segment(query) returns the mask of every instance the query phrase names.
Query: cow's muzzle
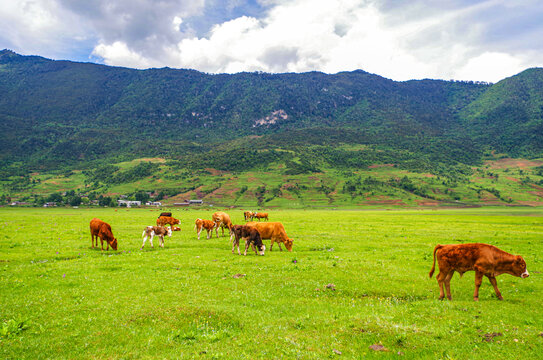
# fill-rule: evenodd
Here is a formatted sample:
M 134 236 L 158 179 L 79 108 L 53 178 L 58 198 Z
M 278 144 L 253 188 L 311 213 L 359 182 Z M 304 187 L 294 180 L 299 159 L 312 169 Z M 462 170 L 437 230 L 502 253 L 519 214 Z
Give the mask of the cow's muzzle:
M 525 272 L 521 274 L 521 278 L 526 278 L 530 276 L 528 271 L 526 270 Z

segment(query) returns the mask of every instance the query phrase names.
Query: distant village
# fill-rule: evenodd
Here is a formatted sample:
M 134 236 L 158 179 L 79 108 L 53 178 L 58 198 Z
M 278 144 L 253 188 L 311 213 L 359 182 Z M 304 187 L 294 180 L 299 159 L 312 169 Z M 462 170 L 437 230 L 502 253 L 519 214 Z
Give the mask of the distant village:
M 165 204 L 161 201 L 155 201 L 127 200 L 128 196 L 124 195 L 120 195 L 115 204 L 120 207 L 125 207 L 129 208 L 134 207 L 149 206 L 160 207 Z M 176 202 L 167 205 L 180 206 L 178 207 L 200 206 L 204 204 L 204 201 L 200 199 L 186 199 L 182 202 Z M 36 206 L 36 204 L 34 203 L 22 201 L 10 201 L 6 203 L 11 206 Z M 82 205 L 81 201 L 78 205 L 99 206 L 104 205 L 97 199 L 89 200 L 88 197 Z M 67 204 L 63 202 L 52 201 L 48 201 L 43 203 L 43 207 L 51 207 L 64 206 Z M 115 202 L 114 200 L 109 206 L 113 206 Z M 85 198 L 84 194 L 81 198 Z

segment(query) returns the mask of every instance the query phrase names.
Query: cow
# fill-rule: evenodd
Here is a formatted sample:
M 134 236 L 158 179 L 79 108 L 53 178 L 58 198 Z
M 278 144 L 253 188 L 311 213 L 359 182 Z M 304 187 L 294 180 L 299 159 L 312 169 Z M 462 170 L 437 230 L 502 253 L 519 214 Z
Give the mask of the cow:
M 260 222 L 260 219 L 266 219 L 264 220 L 268 221 L 268 213 L 260 212 L 256 212 L 258 213 L 253 213 L 253 218 L 257 218 Z
M 172 226 L 171 229 L 173 231 L 181 231 L 181 228 L 176 226 Z
M 215 229 L 217 238 L 219 237 L 218 234 L 218 230 L 219 226 L 221 227 L 222 231 L 222 235 L 224 235 L 224 228 L 227 227 L 230 233 L 230 240 L 232 240 L 232 236 L 231 229 L 233 225 L 228 214 L 227 213 L 218 211 L 220 212 L 216 212 L 212 215 L 212 219 L 216 224 Z
M 159 217 L 158 217 L 156 222 L 157 224 L 157 226 L 164 226 L 167 224 L 169 224 L 171 226 L 173 226 L 180 223 L 179 219 L 178 219 L 171 217 L 165 216 L 161 216 Z
M 255 212 L 249 211 L 245 211 L 244 213 L 244 217 L 245 221 L 248 221 L 250 219 L 252 221 L 254 213 Z
M 172 217 L 172 212 L 161 212 L 161 215 L 160 213 L 159 217 L 164 216 L 168 217 Z
M 101 244 L 101 250 L 103 251 L 103 243 L 105 240 L 107 246 L 106 250 L 109 251 L 109 246 L 111 246 L 113 250 L 117 251 L 118 244 L 117 240 L 112 233 L 111 226 L 107 223 L 97 218 L 93 218 L 90 222 L 91 242 L 93 249 L 94 247 L 94 241 L 96 236 L 96 247 L 98 244 L 98 238 L 100 238 Z
M 294 240 L 289 238 L 286 233 L 283 225 L 279 222 L 260 223 L 254 222 L 249 222 L 245 225 L 254 226 L 259 232 L 263 240 L 264 239 L 271 239 L 270 251 L 272 251 L 273 245 L 277 241 L 280 251 L 282 252 L 281 243 L 283 243 L 288 251 L 292 251 L 293 243 Z
M 523 278 L 525 278 L 529 276 L 524 259 L 518 255 L 513 255 L 501 250 L 494 246 L 480 243 L 472 243 L 468 244 L 436 245 L 434 249 L 433 261 L 433 265 L 429 273 L 431 279 L 435 269 L 436 256 L 438 262 L 439 272 L 436 277 L 440 290 L 440 301 L 445 296 L 443 286 L 445 285 L 448 300 L 451 300 L 450 281 L 455 271 L 459 272 L 461 277 L 466 271 L 475 271 L 475 282 L 474 301 L 478 301 L 479 295 L 479 288 L 482 282 L 483 275 L 487 277 L 492 285 L 499 300 L 504 300 L 497 286 L 496 276 L 505 273 Z
M 143 250 L 146 241 L 149 236 L 150 238 L 150 244 L 153 249 L 153 241 L 154 236 L 158 236 L 160 240 L 158 245 L 164 249 L 164 236 L 168 235 L 171 239 L 172 233 L 172 229 L 167 227 L 159 226 L 147 226 L 143 231 L 142 235 L 143 239 L 141 250 Z
M 265 251 L 265 246 L 262 242 L 262 239 L 259 232 L 255 227 L 242 225 L 232 225 L 232 232 L 234 236 L 232 251 L 233 255 L 235 247 L 237 247 L 238 255 L 241 255 L 239 248 L 239 242 L 241 238 L 245 239 L 245 247 L 244 256 L 245 256 L 250 245 L 257 255 L 257 248 L 258 250 L 258 254 L 263 256 Z
M 207 233 L 207 239 L 210 239 L 210 233 L 212 237 L 212 230 L 216 227 L 216 223 L 210 220 L 202 219 L 198 218 L 195 222 L 195 226 L 194 228 L 197 232 L 198 240 L 200 240 L 200 234 L 202 230 L 202 229 L 206 229 Z

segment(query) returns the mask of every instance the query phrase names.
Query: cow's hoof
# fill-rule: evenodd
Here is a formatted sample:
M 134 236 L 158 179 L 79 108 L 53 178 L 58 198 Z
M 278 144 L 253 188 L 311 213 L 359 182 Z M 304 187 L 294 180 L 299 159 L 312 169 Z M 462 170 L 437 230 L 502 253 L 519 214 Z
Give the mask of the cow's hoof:
M 502 296 L 498 296 L 499 301 L 500 300 L 503 300 L 503 297 Z
M 478 297 L 474 297 L 474 301 L 478 302 L 479 300 L 479 298 Z

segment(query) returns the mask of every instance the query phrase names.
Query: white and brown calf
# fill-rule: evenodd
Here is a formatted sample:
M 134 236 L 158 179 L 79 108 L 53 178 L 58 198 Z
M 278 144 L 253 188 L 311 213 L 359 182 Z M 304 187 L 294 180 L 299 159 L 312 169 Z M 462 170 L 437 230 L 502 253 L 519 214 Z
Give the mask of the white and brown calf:
M 159 245 L 160 247 L 164 248 L 164 236 L 168 235 L 171 239 L 172 233 L 172 232 L 171 228 L 159 226 L 147 226 L 144 230 L 142 234 L 143 239 L 143 243 L 141 249 L 143 249 L 145 244 L 147 240 L 147 238 L 150 238 L 150 242 L 152 249 L 153 247 L 153 240 L 154 236 L 158 236 L 160 240 Z

